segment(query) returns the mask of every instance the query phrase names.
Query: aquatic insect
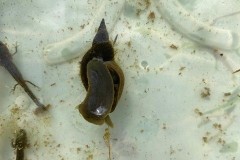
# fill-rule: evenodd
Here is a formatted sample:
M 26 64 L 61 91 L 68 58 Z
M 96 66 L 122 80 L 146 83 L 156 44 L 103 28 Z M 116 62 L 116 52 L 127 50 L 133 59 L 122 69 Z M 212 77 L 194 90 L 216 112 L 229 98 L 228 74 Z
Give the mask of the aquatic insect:
M 5 44 L 4 43 L 0 41 L 0 66 L 3 66 L 11 75 L 17 82 L 20 86 L 21 85 L 24 90 L 38 107 L 36 111 L 37 112 L 41 111 L 42 110 L 46 110 L 49 105 L 45 106 L 41 103 L 39 101 L 33 93 L 26 84 L 26 81 L 24 80 L 22 75 L 16 66 L 13 62 L 12 60 L 12 56 L 9 51 Z
M 88 93 L 86 97 L 82 103 L 78 107 L 79 111 L 86 120 L 94 124 L 100 125 L 106 122 L 109 126 L 113 127 L 113 124 L 110 118 L 109 113 L 113 112 L 116 107 L 117 103 L 121 96 L 124 84 L 124 75 L 121 69 L 114 60 L 114 50 L 112 44 L 109 40 L 109 36 L 106 27 L 104 19 L 102 19 L 96 35 L 95 36 L 92 43 L 92 46 L 83 57 L 81 63 L 80 70 L 80 74 L 82 82 L 84 86 Z
M 16 148 L 16 160 L 24 160 L 24 149 L 26 148 L 27 144 L 27 138 L 26 131 L 22 129 L 21 129 L 17 132 L 15 140 L 12 140 L 12 146 L 15 150 Z

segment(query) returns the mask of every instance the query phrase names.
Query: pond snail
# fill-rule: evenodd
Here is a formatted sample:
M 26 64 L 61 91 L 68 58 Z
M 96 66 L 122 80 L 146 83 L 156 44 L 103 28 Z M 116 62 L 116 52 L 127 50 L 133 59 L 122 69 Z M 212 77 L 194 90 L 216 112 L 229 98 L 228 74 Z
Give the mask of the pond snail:
M 97 125 L 101 125 L 105 123 L 113 128 L 113 124 L 109 116 L 109 113 L 113 112 L 121 96 L 123 90 L 124 82 L 124 75 L 121 69 L 114 60 L 114 50 L 112 44 L 109 40 L 109 36 L 106 27 L 104 19 L 102 19 L 101 23 L 95 36 L 92 43 L 92 46 L 83 57 L 80 66 L 80 74 L 82 82 L 84 86 L 87 91 L 87 94 L 84 100 L 78 107 L 79 111 L 85 119 L 89 122 Z

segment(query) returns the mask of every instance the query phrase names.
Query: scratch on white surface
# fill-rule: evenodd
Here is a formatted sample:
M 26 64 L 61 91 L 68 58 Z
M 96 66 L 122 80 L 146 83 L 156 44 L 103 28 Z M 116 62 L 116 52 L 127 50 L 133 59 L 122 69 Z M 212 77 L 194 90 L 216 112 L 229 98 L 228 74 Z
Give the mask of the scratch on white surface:
M 112 1 L 106 0 L 101 3 L 101 4 L 97 11 L 96 10 L 96 15 L 90 23 L 89 21 L 90 24 L 84 28 L 84 30 L 73 36 L 59 42 L 48 45 L 45 50 L 44 57 L 47 63 L 52 64 L 60 63 L 66 61 L 70 60 L 84 53 L 89 49 L 91 44 L 90 41 L 92 38 L 98 25 L 102 18 L 104 18 L 108 28 L 109 34 L 112 31 L 116 23 L 116 22 L 121 14 L 125 1 L 126 0 L 114 0 Z
M 240 45 L 239 40 L 240 38 L 239 33 L 234 32 L 230 30 L 213 27 L 200 21 L 199 21 L 183 8 L 183 7 L 178 1 L 174 0 L 167 0 L 169 1 L 161 0 L 155 0 L 155 4 L 157 5 L 158 10 L 167 21 L 177 30 L 188 37 L 192 40 L 209 47 L 229 50 L 239 48 Z

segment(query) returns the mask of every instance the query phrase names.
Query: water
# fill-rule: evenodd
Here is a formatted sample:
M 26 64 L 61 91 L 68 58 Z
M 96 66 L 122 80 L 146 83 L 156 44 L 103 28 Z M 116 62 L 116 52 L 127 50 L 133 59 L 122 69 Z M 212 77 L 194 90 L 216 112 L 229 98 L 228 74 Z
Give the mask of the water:
M 34 83 L 41 89 L 28 85 L 43 104 L 52 104 L 47 112 L 36 116 L 33 112 L 36 106 L 19 85 L 14 92 L 10 92 L 16 83 L 4 68 L 0 68 L 0 155 L 0 159 L 15 159 L 15 153 L 10 140 L 16 136 L 15 131 L 21 128 L 26 130 L 29 145 L 25 150 L 25 157 L 30 160 L 55 159 L 73 160 L 78 159 L 108 159 L 110 145 L 110 158 L 118 160 L 132 159 L 149 160 L 161 159 L 168 160 L 205 160 L 232 160 L 239 159 L 239 97 L 240 73 L 231 74 L 240 68 L 239 45 L 240 21 L 240 4 L 238 0 L 228 1 L 197 1 L 173 0 L 163 1 L 153 0 L 119 1 L 115 0 L 109 1 L 60 1 L 56 2 L 42 1 L 7 1 L 1 0 L 1 6 L 0 33 L 1 41 L 7 45 L 11 53 L 14 53 L 14 44 L 18 44 L 18 52 L 13 57 L 14 62 L 21 72 L 25 79 Z M 115 60 L 122 69 L 125 76 L 125 84 L 122 96 L 114 112 L 110 115 L 115 127 L 106 131 L 107 125 L 98 126 L 88 123 L 79 113 L 76 107 L 84 100 L 86 93 L 79 76 L 79 63 L 86 52 L 90 47 L 94 36 L 102 18 L 104 18 L 112 42 L 117 34 L 118 38 L 114 46 L 115 52 Z

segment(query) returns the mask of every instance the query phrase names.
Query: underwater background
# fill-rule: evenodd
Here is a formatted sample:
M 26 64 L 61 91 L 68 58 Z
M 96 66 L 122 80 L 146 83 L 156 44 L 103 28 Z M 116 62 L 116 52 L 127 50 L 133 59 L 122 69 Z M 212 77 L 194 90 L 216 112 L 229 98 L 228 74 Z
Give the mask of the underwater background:
M 25 129 L 27 136 L 27 146 L 24 150 L 26 160 L 40 160 L 44 159 L 61 160 L 103 160 L 107 159 L 126 160 L 154 160 L 158 159 L 169 160 L 235 160 L 240 159 L 239 142 L 240 103 L 239 99 L 240 91 L 240 53 L 239 49 L 240 27 L 240 0 L 234 0 L 200 0 L 101 0 L 58 1 L 36 0 L 0 0 L 0 39 L 8 48 L 13 55 L 17 44 L 17 53 L 12 56 L 12 60 L 24 78 L 39 87 L 27 84 L 32 91 L 42 103 L 51 105 L 46 112 L 37 115 L 33 113 L 37 106 L 29 97 L 19 85 L 12 91 L 16 82 L 4 67 L 0 67 L 0 159 L 9 160 L 16 159 L 16 150 L 11 145 L 12 139 L 16 138 L 16 130 Z M 116 42 L 113 46 L 115 53 L 115 61 L 123 71 L 125 79 L 123 91 L 115 110 L 109 114 L 114 125 L 112 129 L 105 124 L 95 125 L 87 122 L 78 111 L 77 107 L 84 99 L 87 93 L 81 81 L 80 74 L 80 62 L 85 53 L 91 48 L 93 39 L 103 17 L 111 42 L 118 35 Z

